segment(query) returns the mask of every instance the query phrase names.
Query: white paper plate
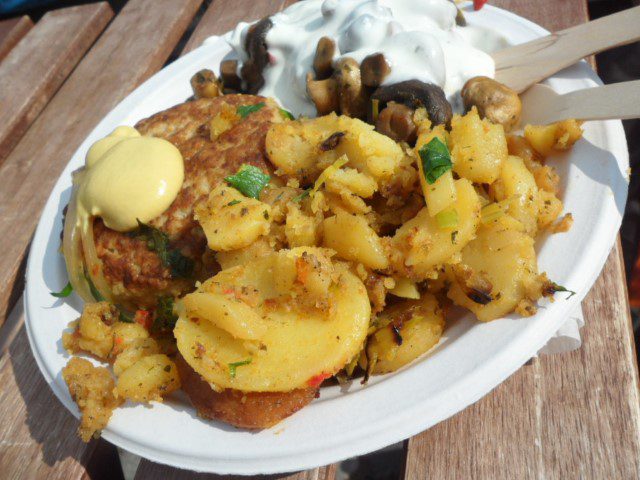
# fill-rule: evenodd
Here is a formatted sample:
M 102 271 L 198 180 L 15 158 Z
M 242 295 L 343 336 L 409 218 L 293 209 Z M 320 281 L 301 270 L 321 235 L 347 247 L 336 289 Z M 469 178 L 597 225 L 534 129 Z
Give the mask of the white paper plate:
M 215 422 L 200 420 L 185 398 L 151 406 L 126 406 L 116 411 L 102 436 L 112 443 L 151 460 L 197 471 L 246 474 L 284 472 L 314 467 L 372 451 L 417 434 L 472 404 L 508 377 L 541 348 L 590 289 L 601 270 L 617 234 L 626 199 L 628 159 L 625 137 L 620 121 L 586 123 L 585 136 L 567 157 L 553 160 L 561 173 L 566 211 L 574 212 L 575 224 L 569 233 L 552 236 L 539 244 L 539 266 L 554 280 L 579 293 L 575 297 L 544 304 L 536 316 L 524 320 L 513 317 L 481 325 L 467 316 L 450 322 L 440 345 L 430 355 L 394 374 L 373 377 L 365 388 L 356 382 L 348 388 L 332 387 L 322 389 L 321 398 L 275 427 L 255 434 Z M 216 66 L 229 49 L 217 36 L 152 77 L 105 117 L 76 152 L 57 183 L 47 203 L 33 241 L 28 264 L 25 303 L 27 330 L 34 355 L 46 380 L 62 403 L 77 417 L 78 412 L 60 375 L 69 357 L 61 345 L 61 333 L 81 309 L 81 301 L 74 296 L 64 302 L 52 299 L 48 292 L 60 289 L 68 281 L 63 260 L 58 252 L 62 209 L 68 202 L 71 184 L 70 172 L 81 165 L 88 146 L 120 124 L 133 125 L 137 120 L 185 100 L 190 94 L 189 79 L 199 68 Z M 468 16 L 470 23 L 498 28 L 512 43 L 520 43 L 548 33 L 543 28 L 510 13 L 490 6 Z M 584 61 L 548 81 L 559 93 L 592 86 L 601 83 Z

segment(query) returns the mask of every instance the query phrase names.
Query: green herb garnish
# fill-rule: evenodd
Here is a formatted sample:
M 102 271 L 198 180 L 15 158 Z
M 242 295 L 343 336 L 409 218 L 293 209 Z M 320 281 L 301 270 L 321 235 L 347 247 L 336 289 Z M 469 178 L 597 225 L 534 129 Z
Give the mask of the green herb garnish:
M 282 117 L 286 120 L 294 120 L 295 118 L 292 113 L 284 109 L 279 109 L 279 111 Z
M 163 296 L 158 298 L 155 313 L 152 329 L 155 331 L 172 331 L 178 318 L 178 316 L 173 312 L 174 302 L 174 298 L 170 296 Z
M 51 295 L 57 298 L 65 298 L 69 296 L 73 291 L 73 287 L 69 281 L 64 288 L 61 291 L 57 292 L 50 292 Z
M 125 323 L 134 323 L 134 314 L 132 314 L 121 308 L 118 308 L 119 314 L 119 321 Z
M 441 176 L 446 172 L 452 169 L 452 164 L 450 154 L 447 147 L 439 138 L 435 137 L 427 144 L 422 146 L 419 151 L 419 155 L 422 163 L 423 171 L 425 178 L 429 184 L 433 184 Z
M 265 102 L 261 102 L 253 105 L 248 105 L 238 106 L 237 109 L 237 113 L 240 117 L 244 119 L 245 118 L 250 114 L 258 111 L 265 107 Z
M 242 202 L 241 201 L 236 199 L 237 200 L 233 200 L 226 205 L 228 206 L 233 206 L 238 204 Z
M 558 284 L 554 282 L 550 281 L 546 286 L 545 290 L 544 288 L 544 293 L 548 295 L 552 295 L 558 292 L 566 292 L 571 294 L 566 298 L 568 299 L 577 294 L 576 293 L 576 292 L 568 289 L 565 287 Z
M 295 202 L 299 202 L 310 195 L 311 189 L 311 188 L 304 190 L 301 194 L 297 196 L 292 199 Z
M 133 232 L 133 236 L 142 237 L 146 239 L 148 249 L 157 253 L 163 265 L 169 269 L 173 278 L 189 278 L 193 270 L 194 264 L 193 260 L 183 255 L 179 249 L 171 248 L 168 235 L 156 228 L 145 224 L 138 220 L 139 228 Z
M 93 282 L 87 271 L 85 269 L 84 274 L 85 278 L 89 286 L 90 291 L 92 295 L 97 302 L 104 301 L 105 299 L 104 297 L 97 288 Z
M 226 182 L 246 196 L 257 199 L 259 198 L 260 193 L 270 180 L 270 176 L 266 174 L 258 168 L 254 166 L 245 164 L 240 168 L 236 174 L 225 178 Z
M 236 371 L 237 367 L 244 366 L 249 364 L 252 362 L 252 358 L 247 358 L 249 359 L 237 362 L 230 363 L 228 364 L 229 370 L 229 374 L 231 378 L 235 378 L 236 376 Z

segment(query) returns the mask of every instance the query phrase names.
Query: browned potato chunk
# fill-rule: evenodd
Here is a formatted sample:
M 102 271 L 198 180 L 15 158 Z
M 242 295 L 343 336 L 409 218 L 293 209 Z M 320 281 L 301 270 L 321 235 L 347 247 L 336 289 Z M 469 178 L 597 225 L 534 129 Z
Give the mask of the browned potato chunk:
M 498 82 L 488 77 L 478 76 L 468 80 L 462 89 L 461 93 L 465 107 L 468 110 L 475 106 L 478 110 L 481 117 L 489 119 L 491 122 L 503 125 L 505 131 L 509 131 L 516 127 L 520 120 L 522 105 L 517 92 Z
M 571 119 L 544 126 L 539 126 L 527 125 L 525 128 L 525 137 L 532 147 L 543 156 L 548 156 L 555 152 L 560 151 L 567 150 L 572 147 L 575 142 L 581 138 L 583 133 L 581 122 Z
M 162 401 L 162 397 L 180 388 L 180 381 L 175 364 L 165 354 L 153 354 L 142 358 L 128 368 L 119 376 L 116 389 L 116 396 L 138 402 Z
M 81 423 L 79 429 L 80 436 L 86 443 L 97 433 L 106 427 L 114 409 L 123 402 L 114 396 L 114 381 L 108 369 L 94 366 L 87 360 L 76 357 L 72 357 L 62 371 L 62 375 L 69 389 L 70 394 L 80 410 L 81 414 Z

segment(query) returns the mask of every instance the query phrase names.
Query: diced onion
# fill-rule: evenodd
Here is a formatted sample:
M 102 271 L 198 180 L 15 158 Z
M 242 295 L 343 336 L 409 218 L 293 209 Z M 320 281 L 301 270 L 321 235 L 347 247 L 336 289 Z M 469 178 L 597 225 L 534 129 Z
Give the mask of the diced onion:
M 337 170 L 338 170 L 348 162 L 348 159 L 346 155 L 343 155 L 321 173 L 316 181 L 312 190 L 310 193 L 310 197 L 313 198 L 316 192 L 321 188 L 324 183 L 334 175 Z
M 448 229 L 457 227 L 459 220 L 457 210 L 453 208 L 442 211 L 435 215 L 435 218 L 439 228 L 442 229 Z

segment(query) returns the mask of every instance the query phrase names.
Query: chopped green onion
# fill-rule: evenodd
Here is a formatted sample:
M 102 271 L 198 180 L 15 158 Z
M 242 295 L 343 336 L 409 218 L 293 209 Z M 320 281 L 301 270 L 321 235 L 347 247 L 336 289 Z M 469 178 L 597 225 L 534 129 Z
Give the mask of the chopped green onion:
M 244 366 L 249 364 L 252 362 L 252 358 L 247 358 L 249 359 L 237 362 L 230 363 L 228 364 L 229 370 L 229 374 L 231 378 L 235 378 L 236 376 L 236 371 L 237 367 Z
M 310 188 L 305 190 L 302 193 L 292 199 L 295 202 L 301 202 L 302 200 L 310 195 L 311 190 Z
M 69 281 L 64 288 L 61 291 L 57 292 L 50 292 L 51 295 L 57 298 L 65 298 L 69 296 L 73 291 L 73 287 Z
M 250 114 L 258 111 L 265 107 L 265 102 L 261 102 L 253 105 L 248 105 L 238 106 L 237 108 L 237 112 L 240 117 L 244 119 L 245 118 Z
M 235 188 L 247 197 L 258 199 L 261 191 L 270 182 L 270 176 L 264 173 L 258 168 L 254 166 L 245 164 L 238 171 L 235 175 L 226 177 L 225 181 Z
M 428 144 L 422 146 L 419 150 L 419 154 L 422 164 L 424 175 L 426 180 L 429 184 L 433 184 L 441 176 L 447 171 L 452 169 L 452 164 L 450 154 L 446 145 L 438 138 L 434 137 Z
M 491 203 L 482 208 L 481 213 L 481 223 L 486 224 L 492 222 L 498 219 L 504 215 L 504 210 L 500 204 L 496 203 Z
M 294 120 L 295 118 L 292 113 L 286 110 L 281 108 L 279 111 L 282 117 L 286 120 Z
M 238 204 L 242 202 L 241 201 L 236 199 L 237 200 L 233 200 L 226 205 L 227 206 L 233 206 Z
M 550 281 L 546 288 L 545 289 L 545 293 L 552 295 L 557 292 L 566 292 L 571 294 L 566 298 L 568 299 L 577 294 L 575 293 L 577 292 L 567 289 L 567 288 L 556 283 Z
M 452 208 L 439 212 L 435 217 L 436 221 L 440 229 L 445 229 L 454 228 L 458 226 L 459 219 L 457 209 Z
M 97 302 L 100 302 L 105 300 L 104 296 L 102 295 L 93 282 L 87 271 L 85 270 L 84 274 L 85 278 L 86 279 L 89 286 L 90 291 L 92 295 Z
M 119 312 L 119 321 L 125 323 L 133 323 L 134 321 L 134 315 L 120 308 L 118 308 Z

